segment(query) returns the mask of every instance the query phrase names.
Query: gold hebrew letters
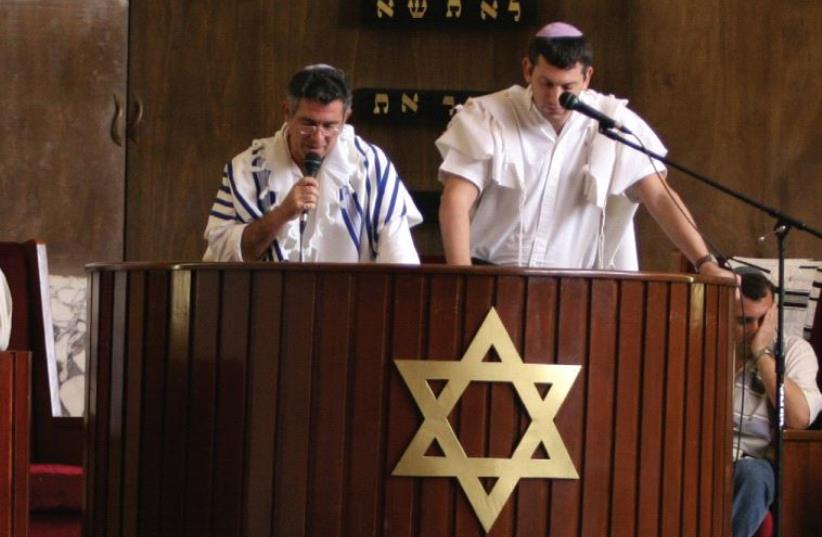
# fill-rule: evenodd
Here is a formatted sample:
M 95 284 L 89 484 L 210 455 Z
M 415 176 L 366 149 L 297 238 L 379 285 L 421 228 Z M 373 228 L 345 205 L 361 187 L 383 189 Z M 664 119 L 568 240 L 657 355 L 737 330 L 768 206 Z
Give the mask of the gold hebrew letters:
M 389 98 L 387 93 L 377 93 L 374 98 L 374 104 L 373 113 L 374 115 L 387 114 L 389 110 Z
M 428 6 L 427 0 L 408 0 L 407 6 L 410 14 L 412 18 L 417 19 L 422 18 L 425 14 L 427 10 Z
M 462 0 L 448 0 L 447 7 L 446 18 L 460 18 L 462 14 Z
M 447 107 L 449 112 L 449 116 L 453 116 L 455 112 L 455 99 L 453 95 L 445 95 L 442 100 L 442 104 Z
M 377 10 L 377 17 L 380 18 L 384 16 L 391 19 L 394 15 L 394 0 L 378 0 L 376 4 Z
M 510 0 L 508 6 L 508 11 L 514 13 L 514 18 L 513 16 L 514 21 L 519 22 L 521 18 L 522 14 L 522 8 L 519 0 Z
M 483 0 L 481 3 L 481 18 L 484 20 L 489 17 L 494 20 L 496 20 L 498 16 L 498 4 L 497 0 L 489 3 L 487 0 Z
M 405 92 L 402 95 L 402 101 L 401 108 L 402 112 L 406 112 L 409 108 L 414 114 L 418 111 L 419 105 L 419 98 L 418 93 L 414 92 L 413 98 L 408 96 Z

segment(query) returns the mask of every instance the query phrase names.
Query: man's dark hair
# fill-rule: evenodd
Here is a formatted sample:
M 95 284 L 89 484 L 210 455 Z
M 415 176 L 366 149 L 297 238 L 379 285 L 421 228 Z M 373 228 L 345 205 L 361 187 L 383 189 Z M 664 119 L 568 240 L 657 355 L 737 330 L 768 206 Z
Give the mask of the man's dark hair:
M 344 71 L 328 65 L 311 65 L 294 74 L 288 85 L 288 99 L 289 111 L 293 114 L 296 110 L 300 100 L 304 99 L 327 104 L 337 100 L 342 100 L 345 111 L 350 108 L 352 100 L 352 94 Z
M 529 44 L 527 55 L 532 65 L 536 65 L 540 56 L 544 57 L 549 64 L 560 69 L 569 69 L 580 63 L 585 71 L 593 64 L 593 50 L 590 44 L 584 36 L 578 37 L 566 37 L 556 38 L 534 37 Z
M 766 276 L 761 272 L 755 269 L 745 268 L 741 268 L 734 271 L 741 276 L 741 291 L 743 296 L 751 300 L 759 300 L 765 298 L 769 291 L 772 296 L 775 296 L 776 288 Z

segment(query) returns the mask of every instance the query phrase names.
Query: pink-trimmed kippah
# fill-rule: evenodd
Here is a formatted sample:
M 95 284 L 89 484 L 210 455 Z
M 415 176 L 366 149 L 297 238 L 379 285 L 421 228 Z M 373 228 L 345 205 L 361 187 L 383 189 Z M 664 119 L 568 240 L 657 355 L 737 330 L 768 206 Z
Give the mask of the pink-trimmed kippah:
M 537 32 L 536 37 L 549 38 L 549 39 L 560 38 L 576 38 L 583 37 L 583 33 L 577 28 L 565 22 L 553 22 L 544 26 Z

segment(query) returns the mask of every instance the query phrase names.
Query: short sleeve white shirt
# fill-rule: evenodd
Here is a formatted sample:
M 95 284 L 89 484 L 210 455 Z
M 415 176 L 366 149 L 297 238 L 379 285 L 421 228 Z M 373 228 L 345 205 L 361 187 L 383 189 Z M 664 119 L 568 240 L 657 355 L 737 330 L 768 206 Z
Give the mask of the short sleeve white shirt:
M 471 256 L 501 265 L 567 268 L 596 268 L 601 238 L 603 211 L 585 196 L 586 170 L 594 137 L 599 135 L 597 122 L 574 111 L 559 134 L 534 106 L 530 88 L 514 87 L 482 98 L 506 101 L 503 105 L 512 107 L 514 121 L 499 125 L 501 129 L 516 129 L 517 150 L 522 154 L 522 181 L 517 185 L 494 176 L 490 159 L 476 158 L 469 147 L 460 147 L 459 143 L 438 146 L 443 154 L 440 176 L 445 172 L 463 177 L 476 185 L 480 193 L 471 218 Z M 622 195 L 637 181 L 654 172 L 654 167 L 644 155 L 629 148 L 615 147 L 615 159 L 609 195 Z M 665 148 L 647 124 L 631 111 L 624 108 L 620 120 L 641 138 L 651 150 L 664 154 Z M 590 90 L 579 96 L 586 101 L 596 103 L 602 96 Z M 657 169 L 664 171 L 665 167 L 657 163 Z M 631 226 L 629 241 L 634 240 Z

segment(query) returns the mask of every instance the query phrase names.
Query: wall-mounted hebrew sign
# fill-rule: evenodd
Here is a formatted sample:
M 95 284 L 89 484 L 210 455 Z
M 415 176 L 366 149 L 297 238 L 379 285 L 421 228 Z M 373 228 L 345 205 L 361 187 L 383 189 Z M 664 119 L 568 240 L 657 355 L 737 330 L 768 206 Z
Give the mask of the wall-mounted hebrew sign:
M 536 0 L 362 0 L 363 19 L 368 22 L 390 24 L 402 23 L 425 24 L 437 23 L 442 24 L 523 25 L 533 21 L 535 17 Z
M 444 125 L 450 120 L 456 110 L 456 106 L 465 102 L 468 98 L 484 94 L 486 92 L 472 91 L 452 91 L 400 89 L 360 88 L 353 91 L 353 112 L 355 120 L 373 120 L 407 124 L 424 123 L 434 123 Z

